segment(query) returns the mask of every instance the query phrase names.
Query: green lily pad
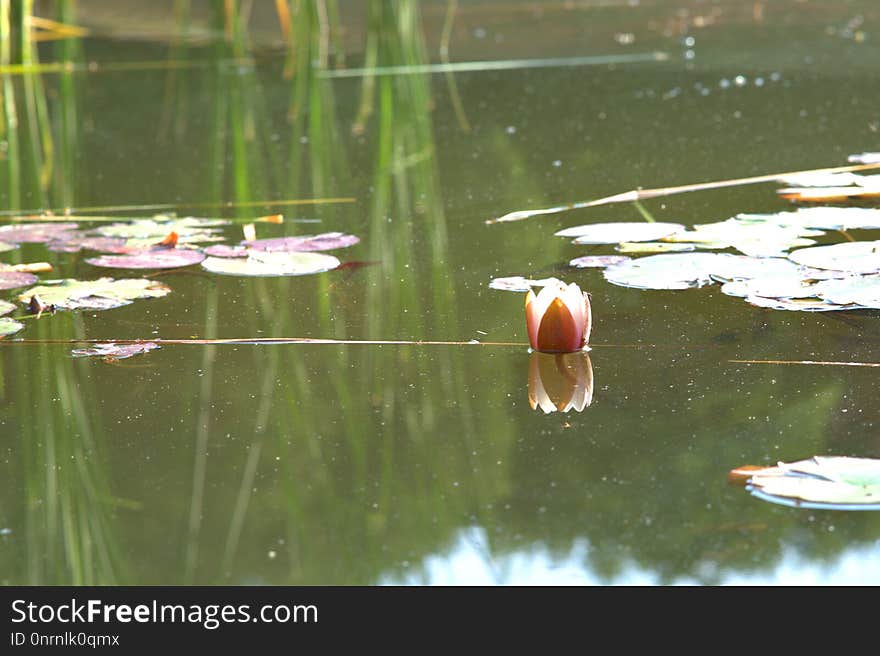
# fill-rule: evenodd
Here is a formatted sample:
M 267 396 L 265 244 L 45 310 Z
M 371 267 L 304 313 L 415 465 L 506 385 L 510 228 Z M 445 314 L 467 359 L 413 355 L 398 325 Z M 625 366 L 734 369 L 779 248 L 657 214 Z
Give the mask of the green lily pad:
M 17 332 L 24 328 L 24 324 L 7 317 L 0 317 L 0 337 L 9 335 Z
M 736 280 L 722 284 L 721 291 L 725 294 L 744 298 L 755 296 L 778 299 L 807 298 L 815 298 L 817 291 L 817 285 L 806 281 L 799 275 L 785 275 L 767 276 L 744 280 Z
M 220 219 L 209 219 L 189 217 L 185 218 L 177 218 L 163 215 L 159 215 L 149 219 L 137 219 L 125 222 L 113 223 L 96 228 L 93 232 L 102 236 L 121 238 L 129 240 L 143 240 L 143 242 L 133 241 L 127 245 L 133 247 L 144 246 L 163 238 L 173 231 L 178 234 L 178 243 L 186 243 L 210 241 L 216 241 L 221 238 L 216 234 L 222 231 L 219 226 L 226 225 L 230 222 Z
M 880 152 L 865 152 L 863 153 L 850 155 L 847 161 L 854 163 L 860 163 L 867 164 L 880 163 Z
M 880 460 L 868 458 L 830 457 L 817 456 L 811 459 L 790 463 L 780 463 L 775 467 L 756 470 L 748 480 L 746 488 L 754 495 L 765 500 L 790 506 L 807 508 L 841 510 L 880 510 Z
M 0 242 L 0 252 L 6 252 L 18 248 L 18 245 L 5 242 Z
M 0 300 L 0 315 L 4 315 L 13 311 L 18 307 L 14 304 L 4 300 Z
M 30 289 L 18 296 L 20 302 L 28 304 L 32 296 L 38 296 L 45 305 L 53 305 L 58 309 L 74 310 L 78 309 L 101 310 L 110 309 L 127 305 L 138 299 L 163 297 L 172 290 L 160 282 L 138 278 L 134 279 L 125 279 L 101 278 L 97 280 L 85 281 L 69 279 L 44 281 L 42 285 Z
M 686 243 L 656 242 L 622 242 L 614 249 L 621 253 L 629 253 L 656 254 L 676 252 L 686 252 L 695 250 L 696 246 L 694 244 Z
M 824 246 L 819 246 L 795 250 L 788 256 L 793 262 L 806 266 L 822 269 L 828 269 L 856 273 L 871 273 L 880 272 L 880 241 L 871 241 L 867 242 L 848 242 Z
M 855 304 L 867 308 L 880 309 L 880 276 L 854 276 L 845 278 L 821 281 L 815 285 L 817 296 L 829 302 L 840 304 Z
M 650 256 L 633 260 L 606 268 L 604 274 L 606 280 L 617 285 L 642 289 L 669 290 L 677 290 L 703 286 L 713 283 L 712 273 L 726 270 L 725 265 L 730 266 L 728 259 L 736 256 L 725 254 L 701 253 L 675 253 Z
M 808 229 L 833 230 L 868 229 L 880 229 L 880 209 L 855 207 L 810 207 L 771 214 L 739 214 L 735 219 L 755 223 L 769 223 L 784 226 L 800 227 Z
M 780 225 L 769 221 L 752 221 L 733 218 L 719 222 L 695 225 L 693 230 L 680 232 L 664 239 L 664 241 L 693 243 L 706 248 L 734 248 L 746 255 L 756 257 L 784 257 L 788 250 L 795 247 L 811 245 L 815 243 L 810 237 L 823 235 L 823 231 L 797 226 Z
M 247 276 L 290 276 L 305 275 L 329 271 L 341 265 L 340 260 L 335 257 L 321 253 L 309 252 L 264 252 L 250 251 L 248 257 L 244 258 L 236 257 L 209 257 L 202 261 L 201 266 L 211 272 L 224 275 Z
M 632 242 L 655 241 L 684 230 L 684 226 L 676 223 L 620 222 L 612 222 L 581 225 L 555 232 L 555 236 L 575 238 L 575 244 L 615 244 L 623 242 Z

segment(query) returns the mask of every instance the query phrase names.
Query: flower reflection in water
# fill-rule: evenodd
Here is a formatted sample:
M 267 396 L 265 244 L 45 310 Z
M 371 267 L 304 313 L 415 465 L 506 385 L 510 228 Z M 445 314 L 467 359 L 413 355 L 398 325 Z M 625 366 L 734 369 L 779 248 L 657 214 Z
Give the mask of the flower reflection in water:
M 591 404 L 593 393 L 593 373 L 589 354 L 585 352 L 551 354 L 531 352 L 529 363 L 529 401 L 532 409 L 540 408 L 547 414 L 554 412 L 567 412 L 573 409 L 579 413 Z

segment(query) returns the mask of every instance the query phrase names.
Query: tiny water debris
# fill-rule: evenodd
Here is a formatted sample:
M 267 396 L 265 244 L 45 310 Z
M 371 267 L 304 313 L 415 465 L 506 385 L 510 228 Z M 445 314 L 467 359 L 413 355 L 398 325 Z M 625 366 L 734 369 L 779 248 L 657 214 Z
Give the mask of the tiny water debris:
M 520 292 L 528 292 L 534 287 L 542 287 L 559 282 L 558 279 L 552 277 L 543 279 L 531 279 L 520 276 L 497 277 L 490 281 L 489 287 L 496 290 Z
M 154 342 L 142 342 L 122 344 L 118 344 L 114 342 L 102 342 L 96 343 L 85 348 L 74 349 L 70 352 L 73 357 L 98 357 L 102 358 L 104 362 L 113 362 L 149 352 L 162 347 Z
M 533 410 L 540 408 L 546 415 L 555 412 L 566 413 L 570 411 L 581 412 L 592 403 L 594 386 L 593 371 L 589 354 L 583 351 L 572 353 L 559 353 L 555 354 L 532 352 L 529 359 L 528 390 L 529 403 Z
M 789 463 L 780 462 L 774 467 L 745 466 L 734 469 L 728 475 L 728 482 L 744 485 L 751 494 L 763 500 L 792 507 L 815 509 L 842 510 L 880 510 L 880 459 L 844 457 L 840 456 L 816 456 L 810 459 Z
M 535 351 L 547 353 L 571 353 L 587 349 L 591 330 L 592 320 L 591 304 L 588 293 L 582 292 L 577 283 L 565 284 L 559 280 L 544 287 L 536 296 L 531 289 L 527 292 L 525 303 L 525 318 L 531 348 Z
M 34 287 L 19 295 L 18 300 L 26 305 L 30 304 L 31 297 L 39 296 L 43 304 L 52 305 L 59 310 L 75 310 L 79 309 L 104 310 L 125 306 L 139 299 L 150 298 L 160 298 L 171 292 L 170 287 L 159 282 L 140 278 L 126 279 L 101 278 L 96 280 L 84 281 L 73 279 L 66 279 L 43 281 L 41 285 Z

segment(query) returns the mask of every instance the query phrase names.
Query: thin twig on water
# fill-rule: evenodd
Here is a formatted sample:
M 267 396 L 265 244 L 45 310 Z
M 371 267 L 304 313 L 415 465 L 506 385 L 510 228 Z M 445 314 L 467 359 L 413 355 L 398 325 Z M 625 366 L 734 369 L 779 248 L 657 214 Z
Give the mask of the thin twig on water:
M 523 220 L 534 216 L 559 213 L 567 211 L 623 202 L 631 202 L 695 191 L 707 190 L 752 184 L 775 181 L 786 177 L 816 173 L 848 172 L 880 168 L 880 163 L 870 163 L 772 174 L 743 178 L 659 188 L 634 190 L 590 201 L 584 201 L 543 209 L 514 211 L 498 218 L 486 220 L 485 223 L 490 224 Z

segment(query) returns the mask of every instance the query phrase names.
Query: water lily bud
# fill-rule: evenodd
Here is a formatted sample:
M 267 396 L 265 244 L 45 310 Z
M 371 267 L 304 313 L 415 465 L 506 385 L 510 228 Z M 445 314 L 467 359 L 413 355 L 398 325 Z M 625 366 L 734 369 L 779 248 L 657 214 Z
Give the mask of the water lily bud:
M 579 413 L 591 404 L 593 393 L 593 373 L 589 355 L 584 352 L 565 354 L 547 354 L 534 352 L 530 354 L 529 369 L 529 401 L 533 410 L 540 407 L 546 415 L 552 412 L 567 412 L 573 409 Z
M 568 353 L 582 350 L 588 343 L 592 321 L 589 297 L 574 283 L 567 285 L 559 281 L 546 285 L 536 296 L 531 289 L 527 295 L 525 305 L 526 322 L 531 348 L 536 351 L 552 353 Z

